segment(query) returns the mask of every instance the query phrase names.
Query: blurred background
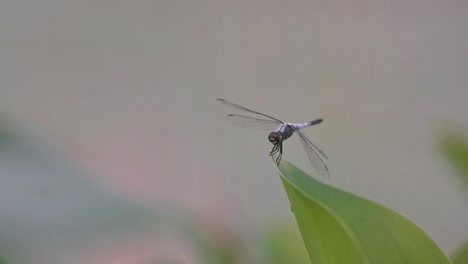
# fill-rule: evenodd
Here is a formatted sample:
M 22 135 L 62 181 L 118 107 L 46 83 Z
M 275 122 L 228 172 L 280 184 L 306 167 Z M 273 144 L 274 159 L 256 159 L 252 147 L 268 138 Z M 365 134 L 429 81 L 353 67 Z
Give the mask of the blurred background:
M 276 169 L 267 154 L 271 147 L 266 133 L 234 127 L 225 121 L 225 115 L 236 111 L 216 102 L 215 98 L 220 97 L 289 122 L 304 122 L 323 117 L 324 123 L 304 131 L 329 157 L 330 179 L 323 179 L 326 183 L 386 205 L 406 215 L 425 230 L 450 255 L 468 236 L 468 197 L 460 180 L 439 149 L 439 136 L 455 126 L 468 124 L 468 5 L 466 1 L 281 1 L 216 1 L 212 0 L 108 1 L 7 0 L 0 3 L 0 254 L 5 263 L 111 263 L 122 264 L 181 263 L 309 263 Z M 293 137 L 285 143 L 285 158 L 318 178 L 301 147 L 299 140 Z

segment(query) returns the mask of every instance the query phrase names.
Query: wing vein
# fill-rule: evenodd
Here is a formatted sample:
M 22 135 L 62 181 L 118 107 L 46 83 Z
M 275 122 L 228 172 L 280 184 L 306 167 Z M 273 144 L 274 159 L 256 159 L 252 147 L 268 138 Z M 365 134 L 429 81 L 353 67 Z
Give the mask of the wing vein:
M 231 107 L 239 110 L 248 112 L 259 115 L 263 116 L 281 123 L 283 123 L 282 121 L 271 116 L 255 111 L 241 106 L 223 99 L 219 98 L 216 99 L 216 100 L 221 103 L 225 104 Z
M 326 178 L 330 177 L 329 176 L 329 172 L 328 168 L 322 159 L 314 149 L 315 145 L 313 145 L 311 141 L 305 136 L 305 134 L 298 130 L 295 131 L 298 133 L 304 149 L 309 158 L 309 159 L 313 166 L 319 174 Z M 317 147 L 317 149 L 322 155 L 322 150 L 321 152 Z M 326 157 L 325 154 L 324 157 Z

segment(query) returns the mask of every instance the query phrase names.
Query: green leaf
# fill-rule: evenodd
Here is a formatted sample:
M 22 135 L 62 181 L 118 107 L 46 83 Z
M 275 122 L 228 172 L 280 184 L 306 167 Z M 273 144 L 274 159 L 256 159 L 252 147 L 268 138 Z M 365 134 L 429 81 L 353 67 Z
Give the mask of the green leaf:
M 281 178 L 293 209 L 300 230 L 312 263 L 345 263 L 350 264 L 377 263 L 381 264 L 390 263 L 423 263 L 427 264 L 434 263 L 438 264 L 451 263 L 449 259 L 430 237 L 418 226 L 397 212 L 376 203 L 324 184 L 314 179 L 290 163 L 283 161 L 280 166 Z

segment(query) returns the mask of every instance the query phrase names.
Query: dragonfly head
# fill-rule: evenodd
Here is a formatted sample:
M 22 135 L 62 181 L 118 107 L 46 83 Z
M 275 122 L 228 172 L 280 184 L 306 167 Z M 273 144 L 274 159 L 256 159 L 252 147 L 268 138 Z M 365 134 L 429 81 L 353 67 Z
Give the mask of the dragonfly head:
M 282 137 L 281 133 L 277 132 L 271 132 L 268 137 L 268 140 L 274 145 L 275 145 L 281 142 L 282 141 Z

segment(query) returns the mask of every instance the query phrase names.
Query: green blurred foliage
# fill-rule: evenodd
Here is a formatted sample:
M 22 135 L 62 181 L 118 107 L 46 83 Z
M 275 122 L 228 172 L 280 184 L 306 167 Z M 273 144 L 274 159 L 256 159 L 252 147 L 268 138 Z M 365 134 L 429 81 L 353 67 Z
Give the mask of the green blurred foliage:
M 467 264 L 468 262 L 468 242 L 465 242 L 455 253 L 452 257 L 452 260 L 454 264 Z
M 446 135 L 441 138 L 441 148 L 443 152 L 450 162 L 455 168 L 467 186 L 468 188 L 468 139 L 456 133 L 451 133 Z
M 442 136 L 440 142 L 442 152 L 444 153 L 448 160 L 455 168 L 458 174 L 465 184 L 468 193 L 468 139 L 464 136 L 459 133 L 452 132 Z M 453 254 L 452 259 L 453 263 L 460 264 L 464 264 L 468 263 L 468 240 Z
M 386 207 L 344 191 L 326 185 L 314 179 L 288 162 L 283 161 L 280 166 L 281 178 L 294 211 L 299 228 L 304 239 L 307 250 L 313 263 L 346 263 L 350 264 L 375 263 L 434 263 L 439 264 L 452 262 L 427 234 L 415 224 L 400 214 Z
M 198 220 L 196 216 L 173 205 L 169 206 L 163 203 L 149 207 L 120 193 L 116 192 L 85 174 L 33 137 L 15 129 L 4 122 L 0 122 L 0 211 L 0 254 L 12 263 L 33 263 L 32 260 L 37 259 L 34 263 L 62 263 L 71 256 L 86 256 L 91 251 L 107 250 L 115 246 L 116 250 L 129 238 L 141 237 L 143 241 L 157 241 L 164 238 L 168 232 L 180 238 L 193 252 L 186 252 L 196 255 L 198 261 L 209 264 L 236 263 L 239 245 L 235 243 L 236 239 L 224 231 L 224 227 L 220 227 L 221 231 L 213 229 L 213 225 Z M 38 259 L 38 255 L 44 255 L 46 259 Z M 54 261 L 49 260 L 47 256 L 54 256 Z M 0 257 L 0 264 L 7 263 Z
M 287 264 L 291 263 L 300 264 L 309 264 L 311 263 L 304 245 L 304 242 L 296 226 L 292 226 L 287 224 L 283 224 L 274 227 L 268 232 L 267 247 L 267 263 L 274 264 Z

